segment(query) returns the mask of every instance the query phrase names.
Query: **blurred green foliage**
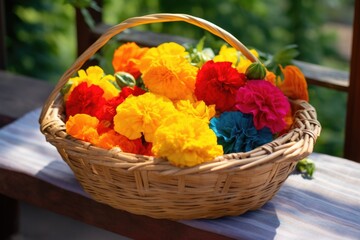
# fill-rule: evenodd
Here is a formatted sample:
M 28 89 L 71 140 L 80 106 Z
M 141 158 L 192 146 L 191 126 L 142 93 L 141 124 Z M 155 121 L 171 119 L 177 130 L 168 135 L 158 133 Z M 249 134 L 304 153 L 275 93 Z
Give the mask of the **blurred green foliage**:
M 62 1 L 30 0 L 25 1 L 17 0 L 5 1 L 6 12 L 5 13 L 6 26 L 7 34 L 6 38 L 7 56 L 7 69 L 10 71 L 50 81 L 56 81 L 59 77 L 69 65 L 69 63 L 75 59 L 75 40 L 74 9 L 69 5 L 64 5 Z
M 111 24 L 116 24 L 130 17 L 148 14 L 156 12 L 185 13 L 205 19 L 223 28 L 232 34 L 247 46 L 272 53 L 289 44 L 296 44 L 301 52 L 297 59 L 320 64 L 328 58 L 339 60 L 339 56 L 334 47 L 336 40 L 335 32 L 327 32 L 323 30 L 324 24 L 331 20 L 329 13 L 333 19 L 340 10 L 353 5 L 354 0 L 301 0 L 297 1 L 279 0 L 256 0 L 252 1 L 244 0 L 229 0 L 225 1 L 211 0 L 184 0 L 180 1 L 158 0 L 138 0 L 134 1 L 118 0 L 105 0 L 104 12 L 106 21 Z M 198 39 L 207 34 L 203 30 L 185 23 L 161 23 L 143 26 L 143 28 L 158 32 L 163 32 Z M 352 22 L 352 11 L 342 12 L 343 22 Z M 346 68 L 346 63 L 340 66 Z
M 296 1 L 276 0 L 228 0 L 224 1 L 212 0 L 184 0 L 180 1 L 162 0 L 104 0 L 103 10 L 105 23 L 114 24 L 118 23 L 128 18 L 157 12 L 180 13 L 187 13 L 207 20 L 227 30 L 247 46 L 265 52 L 274 53 L 289 44 L 296 44 L 300 53 L 297 59 L 344 70 L 348 70 L 349 65 L 348 60 L 341 57 L 335 47 L 337 39 L 336 32 L 324 31 L 324 25 L 330 21 L 336 21 L 348 24 L 352 22 L 352 12 L 354 0 L 300 0 Z M 6 2 L 6 17 L 8 33 L 7 39 L 8 57 L 8 69 L 15 72 L 51 81 L 55 81 L 75 59 L 75 21 L 73 4 L 79 7 L 90 6 L 94 9 L 98 7 L 93 0 L 55 0 L 51 1 L 41 0 L 14 0 Z M 340 92 L 319 87 L 309 86 L 310 102 L 318 110 L 318 117 L 323 127 L 322 134 L 318 141 L 315 151 L 341 156 L 343 149 L 343 140 L 345 124 L 345 114 L 346 94 Z M 198 28 L 185 23 L 158 23 L 139 27 L 142 29 L 178 35 L 198 39 L 206 35 L 207 45 L 213 47 L 218 47 L 222 42 Z M 103 49 L 106 55 L 111 56 L 114 46 Z

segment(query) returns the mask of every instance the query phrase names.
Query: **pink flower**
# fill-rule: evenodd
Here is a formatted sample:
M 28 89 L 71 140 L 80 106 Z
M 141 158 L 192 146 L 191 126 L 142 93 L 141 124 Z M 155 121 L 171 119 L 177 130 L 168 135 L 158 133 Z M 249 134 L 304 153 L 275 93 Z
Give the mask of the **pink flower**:
M 252 114 L 253 116 L 255 128 L 258 130 L 262 129 L 264 127 L 268 127 L 272 133 L 276 133 L 282 131 L 286 126 L 285 117 L 290 110 L 290 105 L 287 99 L 281 91 L 276 87 L 270 83 L 266 81 L 262 80 L 251 80 L 253 81 L 248 81 L 246 85 L 238 90 L 236 97 L 236 105 L 235 107 L 243 113 Z

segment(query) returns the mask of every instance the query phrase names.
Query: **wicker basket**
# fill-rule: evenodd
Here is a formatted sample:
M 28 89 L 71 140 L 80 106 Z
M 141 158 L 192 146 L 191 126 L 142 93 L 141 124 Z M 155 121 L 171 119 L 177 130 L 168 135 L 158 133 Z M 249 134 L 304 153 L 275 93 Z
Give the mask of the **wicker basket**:
M 130 154 L 113 150 L 105 150 L 74 138 L 67 134 L 65 130 L 63 100 L 59 93 L 61 88 L 74 73 L 112 37 L 128 28 L 144 24 L 160 22 L 184 21 L 202 28 L 223 39 L 232 46 L 240 51 L 251 61 L 258 61 L 247 48 L 230 34 L 217 26 L 202 19 L 187 15 L 179 14 L 155 14 L 129 19 L 113 27 L 104 34 L 78 58 L 74 64 L 63 75 L 44 105 L 40 118 L 41 130 L 46 137 L 47 141 L 55 146 L 62 157 L 71 168 L 81 185 L 95 200 L 132 213 L 156 218 L 179 219 L 212 218 L 231 215 L 238 215 L 250 210 L 256 210 L 271 199 L 294 168 L 297 161 L 311 154 L 316 139 L 320 133 L 321 128 L 316 116 L 316 110 L 305 101 L 292 101 L 292 106 L 295 110 L 294 123 L 290 131 L 284 135 L 267 144 L 248 152 L 228 154 L 194 167 L 184 168 L 175 167 L 165 160 L 147 156 Z

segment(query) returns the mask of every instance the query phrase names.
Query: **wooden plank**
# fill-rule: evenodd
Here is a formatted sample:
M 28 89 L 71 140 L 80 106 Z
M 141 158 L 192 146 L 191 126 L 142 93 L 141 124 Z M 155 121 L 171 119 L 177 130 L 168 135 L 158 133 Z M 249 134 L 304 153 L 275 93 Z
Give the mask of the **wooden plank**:
M 0 194 L 0 227 L 0 239 L 11 239 L 11 236 L 17 233 L 19 229 L 19 205 L 17 200 L 16 202 L 16 200 Z
M 349 73 L 346 71 L 336 70 L 332 68 L 322 66 L 305 62 L 299 61 L 294 61 L 294 64 L 298 66 L 303 72 L 306 78 L 307 82 L 311 85 L 315 85 L 324 87 L 347 92 L 349 87 Z
M 10 72 L 0 71 L 0 114 L 9 118 L 19 118 L 25 113 L 43 105 L 54 86 L 48 82 L 42 81 L 27 77 L 17 75 L 9 73 Z
M 2 114 L 0 114 L 0 128 L 10 123 L 16 119 L 14 117 L 10 117 Z
M 351 60 L 350 79 L 348 99 L 347 108 L 347 114 L 346 125 L 345 138 L 344 157 L 355 161 L 360 162 L 360 152 L 359 148 L 360 140 L 360 80 L 360 1 L 355 1 L 355 10 L 353 26 L 352 54 Z
M 115 233 L 135 239 L 208 239 L 231 239 L 227 237 L 188 226 L 179 222 L 161 219 L 154 219 L 149 217 L 131 214 L 97 202 L 88 198 L 66 190 L 62 189 L 33 177 L 20 173 L 0 168 L 0 193 L 12 198 L 27 202 L 34 205 L 54 212 Z M 19 188 L 19 186 L 27 186 L 23 188 Z

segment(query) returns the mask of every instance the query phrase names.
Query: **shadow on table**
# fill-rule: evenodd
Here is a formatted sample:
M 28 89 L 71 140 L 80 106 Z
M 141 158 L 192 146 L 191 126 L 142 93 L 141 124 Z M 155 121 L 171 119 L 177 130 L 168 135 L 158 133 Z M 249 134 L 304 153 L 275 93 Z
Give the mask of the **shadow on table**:
M 75 177 L 72 171 L 69 167 L 63 160 L 59 159 L 56 159 L 52 161 L 36 174 L 36 177 L 42 180 L 47 182 L 64 189 L 80 194 L 84 196 L 88 196 L 88 194 L 84 192 L 84 191 L 79 183 Z
M 276 229 L 279 227 L 280 223 L 273 203 L 268 202 L 261 208 L 255 211 L 250 211 L 243 214 L 239 216 L 231 217 L 225 217 L 213 220 L 202 219 L 196 220 L 187 221 L 183 221 L 183 223 L 188 225 L 209 231 L 215 232 L 224 235 L 231 237 L 235 239 L 250 239 L 265 240 L 274 239 L 276 233 Z

